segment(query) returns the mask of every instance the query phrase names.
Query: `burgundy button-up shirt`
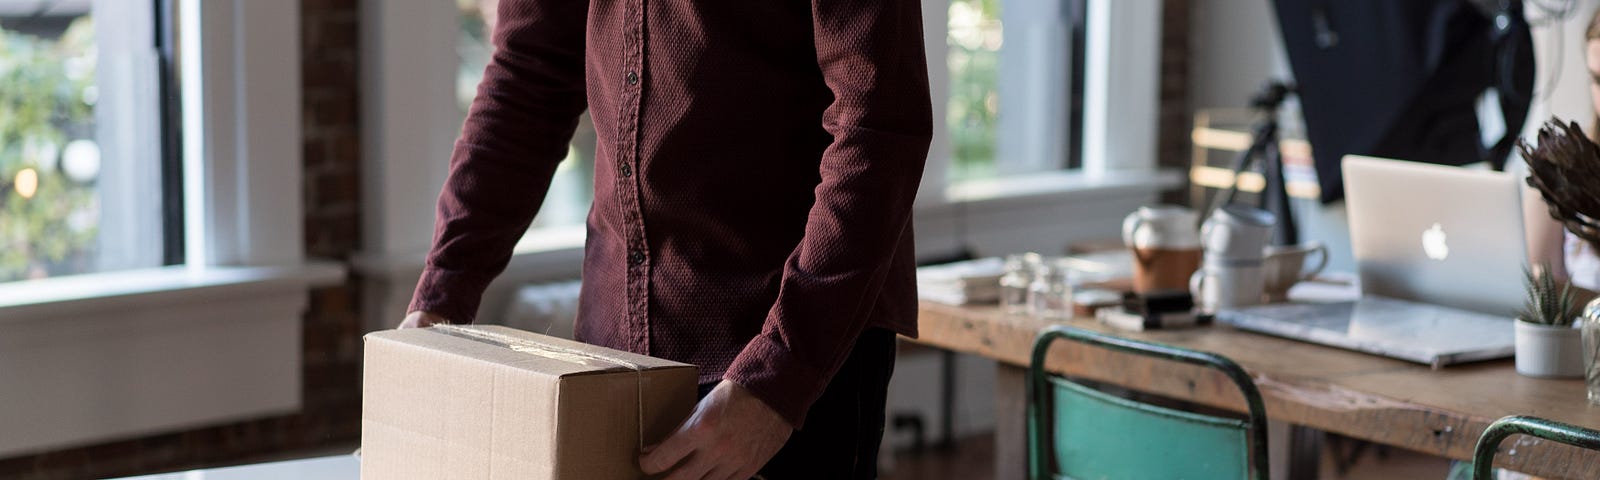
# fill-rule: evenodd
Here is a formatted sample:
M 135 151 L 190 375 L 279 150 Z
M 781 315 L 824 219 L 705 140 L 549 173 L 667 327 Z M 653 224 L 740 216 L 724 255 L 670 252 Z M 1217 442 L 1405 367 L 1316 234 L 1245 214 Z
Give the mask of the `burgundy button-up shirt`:
M 914 336 L 916 329 L 911 209 L 933 130 L 918 0 L 501 0 L 493 40 L 496 47 L 451 158 L 450 173 L 438 202 L 435 241 L 409 309 L 433 312 L 455 322 L 473 321 L 483 289 L 508 263 L 511 249 L 531 223 L 585 106 L 598 133 L 594 204 L 589 215 L 577 336 L 582 341 L 698 365 L 703 384 L 725 378 L 743 385 L 798 427 L 865 327 L 879 327 Z

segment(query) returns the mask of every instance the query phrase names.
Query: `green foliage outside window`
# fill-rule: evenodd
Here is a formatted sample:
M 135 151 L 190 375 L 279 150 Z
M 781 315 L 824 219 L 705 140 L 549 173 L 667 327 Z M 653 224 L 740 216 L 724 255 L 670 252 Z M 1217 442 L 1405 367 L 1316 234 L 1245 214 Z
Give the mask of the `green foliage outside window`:
M 950 75 L 950 97 L 948 102 L 947 129 L 950 135 L 953 160 L 949 178 L 957 180 L 995 175 L 995 151 L 999 101 L 997 92 L 999 51 L 1002 41 L 1000 15 L 1000 0 L 951 0 L 949 9 L 948 64 Z
M 92 259 L 98 211 L 92 184 L 68 178 L 59 158 L 69 141 L 93 138 L 94 67 L 95 59 L 92 21 L 86 16 L 75 21 L 58 39 L 47 39 L 0 29 L 0 282 L 36 278 L 88 270 Z M 23 170 L 32 170 L 20 178 L 37 178 L 37 182 L 17 181 Z

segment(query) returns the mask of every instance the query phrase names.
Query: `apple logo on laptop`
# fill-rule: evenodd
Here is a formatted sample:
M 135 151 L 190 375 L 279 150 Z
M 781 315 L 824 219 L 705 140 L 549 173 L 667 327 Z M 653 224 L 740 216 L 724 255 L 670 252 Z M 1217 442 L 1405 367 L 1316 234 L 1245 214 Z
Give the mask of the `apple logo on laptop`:
M 1422 237 L 1422 244 L 1424 252 L 1429 259 L 1443 261 L 1449 256 L 1449 248 L 1447 242 L 1447 235 L 1440 224 L 1434 223 L 1431 228 L 1423 232 Z

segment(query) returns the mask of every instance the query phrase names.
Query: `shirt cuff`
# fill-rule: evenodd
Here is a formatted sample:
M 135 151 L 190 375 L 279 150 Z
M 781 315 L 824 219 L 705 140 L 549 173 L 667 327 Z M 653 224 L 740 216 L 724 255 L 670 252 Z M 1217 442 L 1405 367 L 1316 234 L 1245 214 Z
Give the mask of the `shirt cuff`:
M 797 430 L 803 426 L 807 412 L 812 404 L 822 395 L 829 381 L 829 375 L 801 362 L 783 345 L 764 334 L 753 338 L 733 361 L 723 378 L 742 386 L 783 417 Z
M 482 295 L 491 278 L 459 272 L 427 267 L 421 274 L 407 312 L 423 311 L 444 317 L 448 322 L 461 324 L 474 322 Z

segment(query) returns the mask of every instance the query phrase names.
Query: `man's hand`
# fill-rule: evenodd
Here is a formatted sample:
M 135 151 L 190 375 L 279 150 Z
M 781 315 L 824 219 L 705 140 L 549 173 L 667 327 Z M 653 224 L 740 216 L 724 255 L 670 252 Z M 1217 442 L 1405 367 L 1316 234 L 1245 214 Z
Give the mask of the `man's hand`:
M 415 311 L 408 314 L 398 327 L 398 329 L 413 328 L 423 328 L 438 324 L 448 324 L 452 322 L 440 316 L 430 313 L 422 311 Z
M 743 480 L 751 478 L 777 453 L 793 432 L 793 427 L 777 413 L 739 384 L 724 380 L 698 404 L 694 412 L 676 431 L 660 444 L 646 448 L 640 459 L 641 469 L 647 474 L 655 474 L 672 470 L 666 480 Z

